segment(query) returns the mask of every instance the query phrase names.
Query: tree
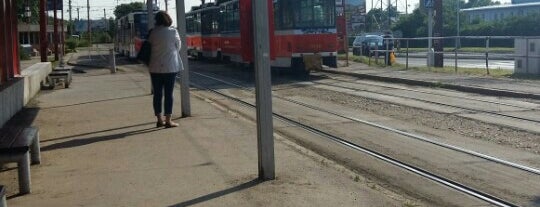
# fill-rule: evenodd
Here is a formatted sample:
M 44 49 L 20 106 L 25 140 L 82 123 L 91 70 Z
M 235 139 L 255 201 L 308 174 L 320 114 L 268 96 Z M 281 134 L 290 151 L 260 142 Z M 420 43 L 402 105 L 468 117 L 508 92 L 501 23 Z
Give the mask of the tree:
M 15 1 L 17 10 L 16 12 L 17 14 L 18 22 L 22 22 L 37 23 L 39 22 L 39 1 L 35 1 L 27 0 L 29 1 L 17 0 L 19 1 Z M 30 18 L 28 18 L 24 17 L 25 7 L 27 6 L 31 7 L 30 8 L 31 14 Z
M 114 15 L 115 15 L 117 19 L 135 11 L 141 10 L 144 8 L 145 4 L 141 2 L 131 2 L 133 3 L 126 4 L 122 4 L 117 6 L 114 11 Z

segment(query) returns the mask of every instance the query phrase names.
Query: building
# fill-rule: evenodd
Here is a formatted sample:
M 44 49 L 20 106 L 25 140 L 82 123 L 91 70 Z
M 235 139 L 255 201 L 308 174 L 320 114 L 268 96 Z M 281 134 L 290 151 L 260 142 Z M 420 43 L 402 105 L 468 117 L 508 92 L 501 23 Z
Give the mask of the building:
M 540 0 L 533 2 L 532 0 L 513 0 L 516 2 L 532 2 L 534 3 L 525 3 L 513 4 L 499 5 L 480 7 L 464 9 L 460 10 L 467 16 L 467 20 L 471 23 L 478 21 L 496 21 L 501 20 L 508 17 L 517 16 L 523 16 L 534 13 L 540 13 Z
M 39 50 L 39 35 L 40 29 L 38 24 L 32 24 L 20 23 L 17 25 L 19 36 L 18 35 L 19 44 L 33 45 L 32 46 L 33 49 Z M 47 36 L 49 44 L 48 44 L 50 49 L 53 50 L 54 44 L 52 44 L 53 42 L 53 32 L 54 28 L 53 25 L 47 25 Z M 68 39 L 67 32 L 67 25 L 64 25 L 64 37 Z M 62 30 L 60 24 L 58 27 L 58 33 L 60 34 Z

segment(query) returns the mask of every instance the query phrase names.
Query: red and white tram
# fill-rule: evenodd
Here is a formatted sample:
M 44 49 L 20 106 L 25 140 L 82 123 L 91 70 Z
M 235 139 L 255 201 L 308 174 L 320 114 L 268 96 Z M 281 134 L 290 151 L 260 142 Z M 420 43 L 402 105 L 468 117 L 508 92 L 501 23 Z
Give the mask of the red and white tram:
M 322 57 L 323 64 L 333 67 L 337 66 L 337 51 L 338 47 L 335 16 L 335 0 L 268 0 L 269 8 L 269 23 L 271 32 L 270 37 L 272 67 L 286 67 L 303 68 L 303 56 L 317 54 Z M 187 43 L 189 53 L 194 57 L 216 58 L 227 61 L 248 64 L 253 64 L 253 43 L 252 0 L 218 0 L 216 4 L 210 3 L 193 8 L 187 15 L 186 26 L 188 33 Z

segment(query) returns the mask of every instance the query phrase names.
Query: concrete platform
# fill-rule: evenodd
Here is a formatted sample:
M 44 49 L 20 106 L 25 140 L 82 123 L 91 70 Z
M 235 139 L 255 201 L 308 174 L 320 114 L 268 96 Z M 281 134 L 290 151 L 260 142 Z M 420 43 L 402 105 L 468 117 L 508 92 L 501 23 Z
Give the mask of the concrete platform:
M 9 168 L 0 173 L 0 183 L 7 187 L 8 205 L 13 206 L 242 206 L 407 206 L 422 203 L 394 193 L 318 155 L 276 135 L 275 151 L 277 180 L 260 183 L 257 179 L 256 127 L 254 123 L 214 106 L 211 102 L 197 98 L 197 91 L 193 91 L 192 102 L 193 117 L 177 119 L 181 127 L 169 129 L 156 128 L 151 103 L 149 78 L 146 71 L 125 67 L 115 75 L 104 69 L 95 69 L 74 75 L 72 87 L 64 90 L 44 91 L 24 110 L 11 120 L 11 124 L 30 124 L 40 127 L 42 154 L 42 164 L 32 168 L 32 195 L 16 196 L 16 170 Z M 174 114 L 180 114 L 180 100 L 176 98 Z M 179 97 L 179 89 L 174 93 Z

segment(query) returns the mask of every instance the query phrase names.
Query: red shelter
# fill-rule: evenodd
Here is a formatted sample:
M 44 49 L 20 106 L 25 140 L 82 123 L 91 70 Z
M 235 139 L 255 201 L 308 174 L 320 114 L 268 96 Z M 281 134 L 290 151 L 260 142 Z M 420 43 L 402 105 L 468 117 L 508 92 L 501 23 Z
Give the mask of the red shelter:
M 0 85 L 2 85 L 9 80 L 16 76 L 20 74 L 20 64 L 18 54 L 19 47 L 18 46 L 17 16 L 16 15 L 16 0 L 0 0 Z

